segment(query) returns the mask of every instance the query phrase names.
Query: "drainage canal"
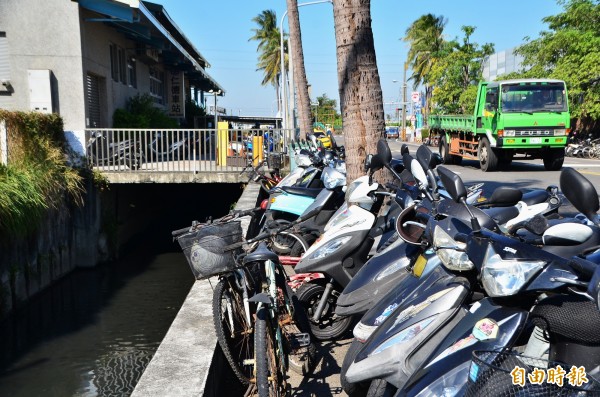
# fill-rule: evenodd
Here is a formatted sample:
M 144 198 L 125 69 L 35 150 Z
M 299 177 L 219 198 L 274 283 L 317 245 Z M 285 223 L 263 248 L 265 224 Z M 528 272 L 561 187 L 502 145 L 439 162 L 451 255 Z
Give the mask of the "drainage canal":
M 125 225 L 132 239 L 123 247 L 118 261 L 88 269 L 78 269 L 65 277 L 0 322 L 0 396 L 128 396 L 133 390 L 143 371 L 162 340 L 185 298 L 194 280 L 186 261 L 179 248 L 170 238 L 170 231 L 185 226 L 193 220 L 225 214 L 241 194 L 240 185 L 219 184 L 215 185 L 132 185 L 111 187 L 121 212 L 126 207 L 130 214 L 117 214 L 117 218 L 128 218 L 130 223 Z M 147 220 L 136 227 L 130 222 L 142 219 Z

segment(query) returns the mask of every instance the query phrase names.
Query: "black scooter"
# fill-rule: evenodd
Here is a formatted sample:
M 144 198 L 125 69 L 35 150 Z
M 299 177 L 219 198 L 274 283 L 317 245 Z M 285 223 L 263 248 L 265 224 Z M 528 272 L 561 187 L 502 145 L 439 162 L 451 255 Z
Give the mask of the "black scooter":
M 577 302 L 572 303 L 586 313 L 584 318 L 573 318 L 575 312 L 565 312 L 560 316 L 547 316 L 554 311 L 545 308 L 573 301 L 571 291 L 585 290 L 596 266 L 588 260 L 571 256 L 597 249 L 600 242 L 600 228 L 576 223 L 564 223 L 550 227 L 538 218 L 524 226 L 527 230 L 521 241 L 498 234 L 481 227 L 477 218 L 471 217 L 472 232 L 468 235 L 455 236 L 464 244 L 455 243 L 440 245 L 440 226 L 429 221 L 426 233 L 437 252 L 448 250 L 464 253 L 471 265 L 459 275 L 449 273 L 447 262 L 438 271 L 445 272 L 434 285 L 420 285 L 421 293 L 415 293 L 416 298 L 404 304 L 377 329 L 357 356 L 346 376 L 357 382 L 367 370 L 372 379 L 379 379 L 371 384 L 371 391 L 385 395 L 399 388 L 398 395 L 459 395 L 464 389 L 469 372 L 471 355 L 474 350 L 493 350 L 528 346 L 533 327 L 527 319 L 540 318 L 555 339 L 550 346 L 550 356 L 552 360 L 583 364 L 595 369 L 600 362 L 600 349 L 589 346 L 600 346 L 600 338 L 597 333 L 590 336 L 584 333 L 600 321 L 600 314 Z M 598 197 L 592 185 L 574 170 L 566 168 L 561 175 L 561 188 L 572 204 L 593 220 L 598 209 L 598 201 L 584 198 Z M 441 166 L 438 172 L 448 190 L 457 202 L 464 202 L 465 190 L 459 177 Z M 391 354 L 398 356 L 396 366 L 381 368 L 382 357 Z M 540 235 L 538 248 L 529 244 L 530 234 Z M 550 301 L 540 298 L 549 293 L 558 297 Z M 380 369 L 373 369 L 369 362 L 377 363 Z

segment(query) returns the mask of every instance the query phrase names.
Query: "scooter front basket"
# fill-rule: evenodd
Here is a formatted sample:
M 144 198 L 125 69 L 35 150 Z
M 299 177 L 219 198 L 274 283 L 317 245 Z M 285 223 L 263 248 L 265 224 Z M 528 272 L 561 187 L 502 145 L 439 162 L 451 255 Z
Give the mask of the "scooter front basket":
M 530 397 L 555 396 L 574 396 L 581 397 L 600 396 L 600 383 L 588 374 L 583 367 L 576 367 L 568 364 L 525 356 L 513 351 L 474 351 L 468 377 L 466 397 L 483 396 L 506 397 L 526 396 Z M 584 383 L 583 378 L 587 379 Z

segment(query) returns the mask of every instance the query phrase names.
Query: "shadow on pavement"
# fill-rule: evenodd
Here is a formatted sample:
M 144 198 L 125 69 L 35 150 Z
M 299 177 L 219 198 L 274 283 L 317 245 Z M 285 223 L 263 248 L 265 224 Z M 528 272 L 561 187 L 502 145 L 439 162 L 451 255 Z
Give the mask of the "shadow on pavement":
M 346 338 L 342 340 L 322 342 L 318 348 L 318 354 L 319 360 L 316 365 L 315 370 L 310 374 L 305 376 L 297 386 L 293 387 L 291 396 L 297 397 L 302 396 L 317 396 L 321 397 L 336 396 L 345 396 L 339 381 L 339 375 L 344 355 L 352 340 L 350 333 Z

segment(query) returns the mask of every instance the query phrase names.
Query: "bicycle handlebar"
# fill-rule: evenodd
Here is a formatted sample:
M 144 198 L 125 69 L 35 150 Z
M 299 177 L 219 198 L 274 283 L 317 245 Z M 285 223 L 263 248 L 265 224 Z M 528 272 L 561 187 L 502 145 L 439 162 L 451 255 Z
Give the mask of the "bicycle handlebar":
M 263 240 L 267 238 L 276 236 L 279 233 L 285 230 L 289 229 L 310 218 L 315 217 L 316 213 L 304 218 L 300 217 L 294 221 L 276 228 L 266 230 L 253 238 L 242 242 L 232 244 L 223 248 L 224 251 L 230 251 L 241 247 L 245 244 L 251 244 Z
M 176 230 L 172 231 L 172 235 L 175 239 L 181 235 L 192 231 L 200 226 L 204 226 L 223 223 L 242 217 L 252 215 L 261 209 L 260 207 L 256 207 L 246 210 L 232 211 L 228 214 L 223 217 L 213 221 L 206 223 L 200 223 L 193 221 L 191 226 Z

